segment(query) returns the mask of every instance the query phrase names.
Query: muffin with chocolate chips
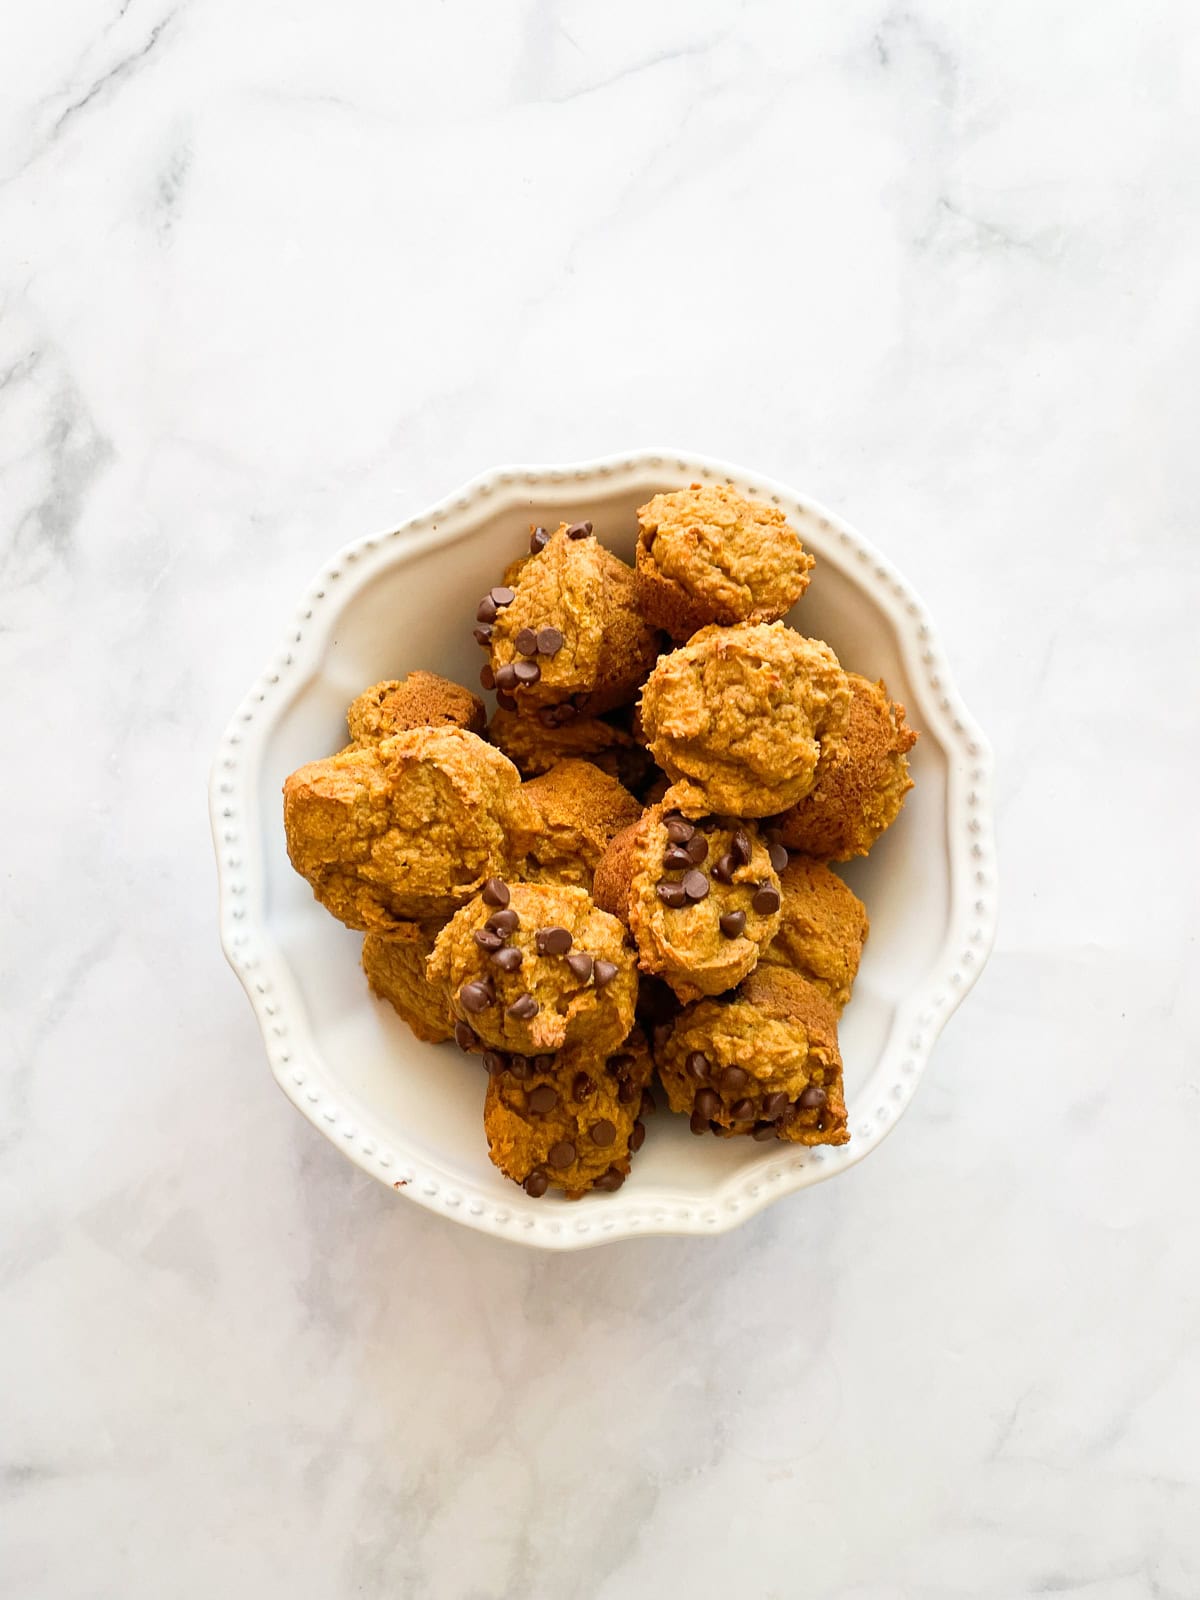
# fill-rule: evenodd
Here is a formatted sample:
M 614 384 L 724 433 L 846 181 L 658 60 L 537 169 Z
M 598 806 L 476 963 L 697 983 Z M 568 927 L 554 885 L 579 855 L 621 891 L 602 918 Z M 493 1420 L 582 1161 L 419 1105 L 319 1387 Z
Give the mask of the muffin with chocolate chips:
M 347 721 L 351 742 L 358 746 L 377 744 L 383 739 L 414 728 L 430 726 L 450 726 L 463 728 L 481 736 L 485 731 L 486 715 L 483 703 L 466 688 L 434 673 L 416 670 L 399 680 L 385 680 L 371 687 L 353 701 L 347 711 Z
M 682 643 L 706 625 L 769 622 L 782 617 L 806 590 L 813 561 L 782 511 L 765 503 L 747 500 L 725 485 L 705 486 L 695 483 L 688 488 L 657 495 L 638 509 L 639 535 L 636 552 L 637 599 L 644 618 Z
M 758 968 L 729 997 L 702 1000 L 689 1005 L 663 1031 L 655 1046 L 655 1059 L 671 1108 L 688 1115 L 693 1133 L 749 1134 L 762 1141 L 775 1138 L 809 1145 L 846 1143 L 849 1139 L 835 1009 L 824 995 L 796 974 L 779 967 Z
M 456 1038 L 469 1047 L 472 1039 L 498 1050 L 533 1056 L 579 1044 L 600 1055 L 616 1049 L 633 1024 L 637 985 L 634 957 L 620 921 L 597 908 L 583 888 L 546 884 L 506 883 L 498 878 L 486 883 L 481 894 L 454 916 L 438 936 L 428 967 L 429 982 L 439 987 L 457 1023 Z
M 661 977 L 683 1001 L 730 990 L 754 969 L 761 951 L 778 929 L 781 903 L 778 870 L 786 861 L 786 850 L 765 841 L 753 824 L 712 817 L 691 821 L 656 805 L 613 841 L 597 867 L 594 890 L 597 903 L 626 922 L 635 940 L 640 970 Z
M 905 725 L 905 707 L 891 700 L 883 680 L 875 683 L 857 674 L 848 674 L 851 699 L 844 738 L 823 751 L 810 792 L 778 820 L 788 846 L 818 859 L 843 861 L 867 854 L 880 835 L 896 820 L 912 784 L 906 755 L 918 738 L 916 731 Z
M 483 1057 L 490 1073 L 483 1118 L 492 1162 L 535 1199 L 555 1187 L 574 1200 L 590 1189 L 609 1193 L 621 1187 L 630 1169 L 630 1160 L 645 1138 L 644 1113 L 654 1107 L 648 1084 L 654 1067 L 643 1034 L 635 1028 L 616 1053 L 606 1058 L 587 1047 L 571 1047 L 555 1056 L 531 1058 L 488 1050 Z
M 490 653 L 480 683 L 496 690 L 501 708 L 539 716 L 546 727 L 559 727 L 582 715 L 593 716 L 631 701 L 657 657 L 659 636 L 640 616 L 633 601 L 634 572 L 594 539 L 590 523 L 561 525 L 513 576 L 516 582 L 495 587 L 478 603 L 476 638 Z
M 650 751 L 675 783 L 667 800 L 690 815 L 713 813 L 760 818 L 783 810 L 806 795 L 814 783 L 818 760 L 843 737 L 851 697 L 846 677 L 829 647 L 780 623 L 704 628 L 685 646 L 661 658 L 643 688 L 641 714 Z
M 531 881 L 578 885 L 590 891 L 597 863 L 615 836 L 641 816 L 641 805 L 617 780 L 586 761 L 564 759 L 545 774 L 524 784 L 524 795 L 537 819 L 524 875 Z
M 637 794 L 658 774 L 649 754 L 622 725 L 623 715 L 619 712 L 604 718 L 580 717 L 560 723 L 550 716 L 548 726 L 540 714 L 524 715 L 500 708 L 492 715 L 487 737 L 511 759 L 526 779 L 541 776 L 562 759 L 585 759 Z
M 840 1012 L 849 1000 L 870 926 L 865 907 L 852 890 L 826 865 L 795 854 L 780 876 L 782 907 L 778 931 L 759 957 L 762 964 L 790 968 L 826 995 Z
M 363 942 L 362 965 L 371 989 L 381 999 L 389 1003 L 418 1039 L 432 1043 L 447 1041 L 453 1036 L 454 1022 L 443 992 L 429 983 L 426 974 L 427 961 L 443 922 L 403 923 L 387 935 L 367 934 Z

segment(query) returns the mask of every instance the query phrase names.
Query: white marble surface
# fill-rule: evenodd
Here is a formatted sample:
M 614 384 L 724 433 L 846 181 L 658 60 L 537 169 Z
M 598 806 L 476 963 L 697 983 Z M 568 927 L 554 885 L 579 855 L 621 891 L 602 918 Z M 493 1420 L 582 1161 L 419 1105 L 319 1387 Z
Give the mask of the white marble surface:
M 364 0 L 65 0 L 9 7 L 0 72 L 0 683 L 7 738 L 0 1137 L 0 1592 L 14 1600 L 203 1597 L 829 1597 L 833 1600 L 1194 1599 L 1200 1592 L 1200 1237 L 1197 918 L 1200 154 L 1200 22 L 1186 0 L 747 3 L 401 4 Z M 1002 930 L 989 971 L 944 1038 L 912 1112 L 869 1163 L 717 1241 L 657 1240 L 551 1259 L 470 1234 L 375 1187 L 288 1108 L 265 1069 L 248 1006 L 218 953 L 204 792 L 210 749 L 313 569 L 347 537 L 395 521 L 491 463 L 577 458 L 654 441 L 726 456 L 803 487 L 857 522 L 923 591 L 999 761 Z

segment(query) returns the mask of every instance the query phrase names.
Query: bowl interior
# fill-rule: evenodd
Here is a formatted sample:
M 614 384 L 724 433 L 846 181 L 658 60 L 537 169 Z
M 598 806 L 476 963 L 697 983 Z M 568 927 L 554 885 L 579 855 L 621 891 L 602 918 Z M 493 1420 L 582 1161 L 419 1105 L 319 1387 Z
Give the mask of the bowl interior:
M 539 484 L 482 502 L 466 527 L 459 517 L 452 533 L 433 525 L 424 548 L 400 538 L 325 577 L 333 603 L 304 671 L 296 674 L 261 748 L 257 780 L 264 922 L 282 957 L 279 981 L 296 1013 L 304 1013 L 323 1076 L 348 1112 L 377 1137 L 405 1149 L 414 1168 L 436 1169 L 446 1182 L 515 1210 L 551 1203 L 531 1201 L 490 1166 L 482 1127 L 483 1069 L 452 1046 L 417 1042 L 388 1006 L 371 996 L 360 968 L 361 938 L 328 917 L 287 862 L 279 791 L 289 771 L 346 743 L 345 709 L 352 698 L 376 681 L 423 667 L 475 687 L 483 656 L 471 637 L 476 599 L 498 580 L 507 562 L 527 550 L 529 524 L 589 517 L 602 543 L 632 561 L 636 506 L 657 489 L 678 488 L 685 476 L 643 474 L 639 483 L 578 488 Z M 766 1184 L 787 1170 L 835 1166 L 853 1158 L 856 1117 L 878 1091 L 871 1079 L 902 1023 L 902 1006 L 936 961 L 951 919 L 948 832 L 948 753 L 929 724 L 936 719 L 908 668 L 903 641 L 887 607 L 863 583 L 856 558 L 825 520 L 814 512 L 800 519 L 802 535 L 817 557 L 811 588 L 788 619 L 801 631 L 827 640 L 847 668 L 885 680 L 922 735 L 910 759 L 916 786 L 898 822 L 867 859 L 850 865 L 843 874 L 867 906 L 872 924 L 859 978 L 841 1030 L 852 1141 L 844 1151 L 804 1150 L 736 1140 L 696 1139 L 683 1118 L 659 1114 L 622 1194 L 649 1204 L 703 1205 L 758 1174 Z M 569 1208 L 571 1216 L 612 1202 L 598 1195 Z

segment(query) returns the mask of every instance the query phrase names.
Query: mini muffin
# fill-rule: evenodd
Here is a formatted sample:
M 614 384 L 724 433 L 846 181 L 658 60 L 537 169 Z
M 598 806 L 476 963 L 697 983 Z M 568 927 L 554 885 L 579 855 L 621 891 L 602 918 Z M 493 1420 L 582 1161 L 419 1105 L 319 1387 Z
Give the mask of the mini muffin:
M 366 932 L 393 933 L 401 923 L 448 916 L 477 893 L 488 878 L 506 873 L 528 848 L 530 816 L 516 768 L 497 750 L 465 729 L 422 727 L 303 766 L 284 782 L 284 820 L 290 860 L 324 906 L 349 927 Z
M 874 683 L 858 674 L 848 674 L 851 697 L 845 738 L 823 751 L 812 790 L 779 820 L 786 845 L 818 859 L 843 861 L 867 854 L 880 835 L 896 820 L 912 784 L 906 756 L 917 740 L 917 732 L 905 725 L 905 707 L 890 700 L 884 681 Z
M 616 1049 L 632 1027 L 637 991 L 635 959 L 620 921 L 596 907 L 583 888 L 544 884 L 507 883 L 497 878 L 486 884 L 481 894 L 454 916 L 438 936 L 428 967 L 429 981 L 440 988 L 455 1019 L 487 1047 L 532 1056 L 579 1045 L 601 1055 Z M 456 1038 L 470 1048 L 469 1036 L 456 1029 Z
M 756 969 L 731 996 L 702 1000 L 687 1006 L 656 1042 L 655 1059 L 671 1108 L 688 1115 L 693 1133 L 752 1134 L 756 1139 L 779 1139 L 811 1145 L 845 1143 L 849 1140 L 837 1035 L 837 1013 L 827 998 L 795 973 L 778 967 Z
M 537 820 L 524 875 L 531 881 L 580 885 L 590 892 L 597 864 L 614 837 L 641 816 L 642 806 L 617 780 L 584 760 L 564 760 L 556 764 L 549 772 L 524 784 L 524 793 Z
M 690 816 L 712 813 L 743 817 L 763 817 L 788 808 L 811 790 L 821 752 L 842 738 L 851 699 L 847 680 L 830 648 L 778 622 L 725 628 L 714 626 L 699 631 L 688 644 L 661 658 L 642 690 L 641 715 L 651 753 L 675 783 L 666 800 Z
M 427 981 L 426 964 L 443 922 L 435 921 L 405 924 L 387 935 L 367 934 L 363 942 L 362 965 L 373 993 L 391 1005 L 418 1039 L 432 1043 L 444 1042 L 453 1036 L 454 1022 L 443 994 Z
M 640 532 L 636 552 L 637 598 L 643 617 L 681 643 L 706 625 L 770 622 L 782 617 L 807 589 L 813 559 L 780 510 L 762 502 L 745 500 L 728 487 L 693 484 L 687 489 L 655 496 L 637 511 Z
M 692 822 L 656 806 L 614 840 L 597 867 L 594 890 L 597 903 L 627 923 L 636 942 L 640 970 L 660 977 L 685 1001 L 730 990 L 754 969 L 761 951 L 780 927 L 781 893 L 772 848 L 780 866 L 787 860 L 782 846 L 768 847 L 753 825 L 713 816 Z
M 535 715 L 522 715 L 500 708 L 493 714 L 487 733 L 492 742 L 508 756 L 526 778 L 537 777 L 549 771 L 559 761 L 570 758 L 585 759 L 620 782 L 626 789 L 637 792 L 658 772 L 647 751 L 615 720 L 584 717 L 558 722 L 559 708 L 541 707 Z
M 782 910 L 778 931 L 759 957 L 762 964 L 790 968 L 827 996 L 839 1011 L 848 1003 L 870 926 L 865 907 L 849 887 L 825 865 L 796 854 L 781 874 Z
M 476 637 L 489 651 L 489 662 L 480 676 L 484 688 L 496 688 L 502 708 L 529 714 L 544 708 L 549 725 L 561 725 L 581 715 L 593 716 L 631 701 L 658 655 L 659 635 L 643 621 L 634 604 L 634 572 L 597 542 L 588 523 L 562 525 L 513 575 L 516 582 L 495 587 L 478 603 Z
M 617 1053 L 606 1057 L 576 1046 L 552 1057 L 528 1058 L 488 1050 L 483 1058 L 490 1071 L 483 1119 L 492 1162 L 535 1199 L 555 1187 L 574 1200 L 590 1189 L 608 1193 L 620 1188 L 630 1170 L 630 1155 L 639 1149 L 646 1135 L 641 1113 L 654 1107 L 648 1088 L 654 1065 L 642 1033 L 634 1028 Z
M 481 736 L 485 731 L 486 715 L 483 703 L 466 688 L 436 674 L 418 670 L 399 680 L 387 680 L 373 686 L 353 701 L 346 714 L 351 741 L 358 746 L 370 745 L 398 733 L 425 726 L 450 726 L 463 728 Z

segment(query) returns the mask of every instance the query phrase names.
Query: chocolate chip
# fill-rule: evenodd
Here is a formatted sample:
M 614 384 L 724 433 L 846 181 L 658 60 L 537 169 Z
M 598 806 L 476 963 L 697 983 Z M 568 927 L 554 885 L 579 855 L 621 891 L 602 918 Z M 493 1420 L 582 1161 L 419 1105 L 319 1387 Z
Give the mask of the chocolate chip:
M 543 1053 L 532 1058 L 531 1065 L 534 1070 L 544 1073 L 553 1070 L 556 1062 L 556 1056 L 552 1053 Z
M 623 1053 L 611 1056 L 606 1063 L 607 1069 L 613 1075 L 620 1076 L 626 1073 L 633 1065 L 633 1057 Z
M 485 881 L 481 893 L 481 897 L 484 903 L 490 907 L 501 908 L 508 906 L 511 897 L 508 885 L 501 879 L 494 876 Z
M 665 830 L 669 839 L 673 843 L 682 845 L 687 843 L 694 835 L 696 830 L 693 826 L 681 817 L 673 816 L 665 822 Z
M 726 1095 L 733 1095 L 743 1088 L 748 1080 L 748 1074 L 741 1068 L 735 1065 L 731 1065 L 724 1068 L 719 1075 L 718 1080 L 719 1086 Z
M 661 901 L 670 909 L 680 909 L 687 903 L 687 894 L 681 882 L 663 881 L 657 885 L 657 894 Z
M 707 1087 L 700 1090 L 696 1095 L 694 1104 L 695 1110 L 701 1113 L 706 1119 L 711 1119 L 721 1107 L 720 1096 L 712 1089 Z
M 535 1169 L 524 1180 L 523 1187 L 526 1193 L 534 1198 L 539 1198 L 546 1194 L 549 1184 L 548 1176 L 542 1171 Z
M 744 866 L 750 863 L 752 856 L 752 846 L 748 834 L 742 829 L 738 829 L 733 832 L 731 843 L 731 851 L 737 866 Z
M 685 848 L 687 856 L 691 863 L 696 866 L 700 865 L 706 860 L 709 850 L 708 841 L 702 833 L 696 833 L 688 843 Z
M 770 915 L 779 910 L 781 902 L 780 892 L 773 886 L 769 884 L 763 884 L 754 893 L 751 904 L 754 911 L 761 915 Z
M 476 641 L 481 647 L 488 648 L 490 645 L 492 634 L 491 626 L 484 626 L 477 626 L 473 631 L 473 635 Z
M 478 605 L 476 615 L 476 621 L 481 624 L 490 625 L 495 621 L 497 614 L 497 607 L 490 595 L 485 595 Z
M 712 876 L 720 882 L 726 884 L 732 883 L 736 865 L 733 856 L 725 852 L 712 867 Z
M 777 1131 L 774 1125 L 770 1123 L 758 1125 L 753 1131 L 752 1138 L 757 1141 L 761 1142 L 779 1137 Z
M 517 709 L 517 702 L 514 696 L 505 692 L 497 692 L 497 703 L 503 709 L 510 712 L 515 712 Z
M 594 1180 L 593 1188 L 605 1192 L 614 1192 L 620 1188 L 625 1180 L 625 1175 L 614 1167 L 610 1167 L 606 1172 Z
M 538 953 L 544 956 L 564 956 L 570 951 L 572 943 L 572 935 L 566 928 L 555 926 L 549 928 L 538 930 L 535 936 L 535 942 Z
M 475 981 L 466 984 L 459 990 L 458 999 L 463 1008 L 473 1014 L 480 1013 L 493 1003 L 494 995 L 486 983 Z
M 703 1082 L 708 1078 L 710 1071 L 710 1062 L 706 1055 L 698 1051 L 693 1051 L 687 1057 L 685 1063 L 686 1070 L 699 1082 Z
M 671 1023 L 659 1023 L 654 1026 L 652 1033 L 652 1044 L 655 1052 L 661 1052 L 672 1035 L 673 1030 Z
M 521 995 L 506 1008 L 506 1015 L 521 1021 L 528 1021 L 538 1014 L 540 1007 L 533 994 L 525 993 Z
M 483 1052 L 482 1059 L 483 1064 L 489 1073 L 496 1073 L 502 1070 L 505 1064 L 504 1056 L 498 1051 L 488 1049 Z
M 776 1119 L 785 1113 L 790 1107 L 790 1102 L 786 1093 L 778 1090 L 764 1097 L 762 1104 L 762 1111 L 764 1116 L 770 1119 Z
M 636 1119 L 631 1130 L 629 1141 L 629 1147 L 631 1151 L 636 1153 L 641 1147 L 644 1142 L 646 1134 L 645 1124 Z
M 479 677 L 479 681 L 484 690 L 489 692 L 495 688 L 495 677 L 492 669 L 490 665 L 486 665 L 480 670 Z
M 454 1032 L 454 1040 L 461 1050 L 468 1051 L 476 1042 L 476 1035 L 469 1025 L 464 1022 L 460 1021 L 455 1023 Z
M 497 950 L 501 947 L 502 943 L 501 935 L 487 928 L 474 931 L 474 940 L 479 947 L 489 952 Z
M 663 867 L 669 869 L 688 869 L 692 864 L 691 858 L 682 846 L 672 845 L 667 848 L 662 859 Z
M 536 637 L 536 645 L 537 653 L 544 656 L 552 657 L 560 651 L 564 642 L 563 634 L 557 627 L 547 626 L 538 630 Z
M 685 874 L 681 881 L 682 887 L 688 899 L 695 902 L 704 899 L 709 892 L 710 885 L 707 876 L 698 869 L 694 868 Z
M 544 1115 L 554 1110 L 559 1102 L 558 1092 L 552 1085 L 542 1084 L 534 1088 L 528 1095 L 527 1100 L 528 1109 L 538 1115 Z
M 591 534 L 593 526 L 591 521 L 572 523 L 566 530 L 566 538 L 573 540 L 578 540 Z
M 635 1081 L 631 1079 L 623 1079 L 620 1083 L 618 1089 L 618 1101 L 622 1104 L 630 1104 L 638 1096 L 638 1087 Z
M 548 1163 L 557 1169 L 563 1169 L 570 1166 L 576 1157 L 576 1148 L 574 1144 L 566 1140 L 558 1142 L 551 1147 L 547 1156 Z
M 516 668 L 513 663 L 506 663 L 498 668 L 494 673 L 496 687 L 500 690 L 508 692 L 515 688 L 518 682 Z
M 508 1061 L 508 1070 L 513 1077 L 523 1080 L 529 1076 L 531 1069 L 531 1064 L 529 1058 L 520 1054 L 513 1054 Z
M 509 907 L 489 915 L 485 925 L 486 929 L 500 934 L 506 937 L 518 929 L 520 925 L 520 920 L 516 911 Z
M 647 1088 L 643 1093 L 640 1114 L 644 1116 L 654 1113 L 657 1109 L 657 1102 L 651 1090 Z
M 570 704 L 564 703 L 557 708 L 558 725 L 563 725 L 571 723 L 576 720 L 578 714 L 576 708 Z
M 606 1147 L 614 1142 L 616 1135 L 615 1125 L 609 1119 L 602 1119 L 593 1125 L 590 1131 L 591 1139 L 597 1146 Z
M 512 588 L 505 586 L 495 586 L 489 592 L 489 597 L 496 607 L 500 608 L 510 605 L 516 596 Z
M 620 970 L 617 964 L 604 959 L 595 959 L 593 970 L 594 984 L 597 989 L 603 988 L 614 979 Z
M 742 1098 L 731 1105 L 730 1114 L 733 1120 L 740 1121 L 754 1120 L 756 1113 L 756 1104 L 752 1099 Z
M 545 548 L 551 536 L 545 527 L 538 526 L 531 529 L 530 540 L 530 554 L 536 554 Z
M 578 1102 L 588 1098 L 595 1091 L 595 1085 L 588 1073 L 580 1071 L 576 1074 L 572 1083 L 572 1098 Z
M 530 686 L 538 682 L 541 676 L 540 667 L 533 661 L 522 660 L 513 665 L 513 672 L 518 683 L 526 686 Z
M 702 1135 L 710 1131 L 710 1119 L 697 1110 L 692 1112 L 689 1121 L 690 1131 L 696 1135 Z
M 810 1084 L 803 1090 L 796 1103 L 799 1108 L 805 1110 L 816 1109 L 825 1105 L 827 1098 L 826 1091 L 821 1087 L 815 1084 Z
M 548 729 L 552 729 L 558 726 L 557 707 L 551 706 L 542 706 L 537 709 L 537 717 L 542 726 Z
M 522 656 L 533 656 L 537 650 L 537 634 L 531 627 L 524 627 L 517 632 L 514 641 L 514 647 Z
M 787 868 L 789 861 L 789 854 L 787 850 L 781 843 L 771 842 L 768 846 L 768 854 L 771 866 L 777 872 L 782 872 Z
M 722 935 L 730 939 L 738 938 L 742 935 L 746 922 L 746 913 L 739 910 L 722 914 L 719 919 L 719 925 Z
M 571 972 L 580 982 L 585 983 L 591 979 L 593 968 L 593 958 L 585 952 L 574 952 L 567 956 L 567 965 Z
M 523 963 L 523 952 L 515 946 L 503 946 L 494 952 L 491 957 L 492 962 L 502 971 L 506 973 L 513 973 L 520 970 Z

